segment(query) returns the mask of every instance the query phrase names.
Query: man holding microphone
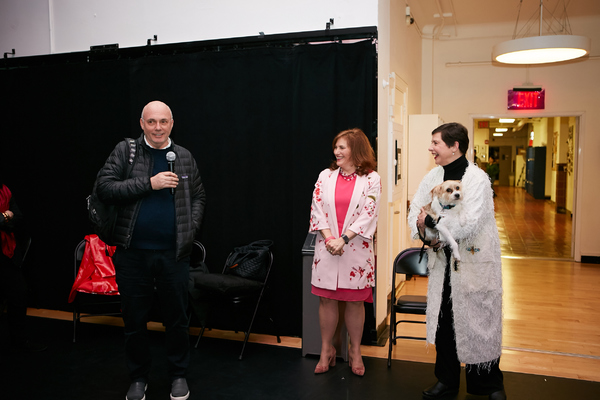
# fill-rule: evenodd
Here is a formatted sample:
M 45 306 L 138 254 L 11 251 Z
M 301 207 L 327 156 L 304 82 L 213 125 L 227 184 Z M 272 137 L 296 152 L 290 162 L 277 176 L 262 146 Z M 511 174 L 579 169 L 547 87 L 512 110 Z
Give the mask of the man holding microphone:
M 136 141 L 134 161 L 129 176 L 122 176 L 127 169 L 131 151 L 126 141 L 120 142 L 111 153 L 97 177 L 97 193 L 101 201 L 119 206 L 113 239 L 117 249 L 113 257 L 121 300 L 125 331 L 126 357 L 132 383 L 127 394 L 127 400 L 143 400 L 148 383 L 151 361 L 147 324 L 156 289 L 160 309 L 166 329 L 165 336 L 170 378 L 172 383 L 171 400 L 188 400 L 189 390 L 185 376 L 190 357 L 189 348 L 187 307 L 188 299 L 189 262 L 195 236 L 200 226 L 205 204 L 205 192 L 195 160 L 188 150 L 176 144 L 169 138 L 174 122 L 170 108 L 164 102 L 152 101 L 144 107 L 140 120 L 143 133 Z

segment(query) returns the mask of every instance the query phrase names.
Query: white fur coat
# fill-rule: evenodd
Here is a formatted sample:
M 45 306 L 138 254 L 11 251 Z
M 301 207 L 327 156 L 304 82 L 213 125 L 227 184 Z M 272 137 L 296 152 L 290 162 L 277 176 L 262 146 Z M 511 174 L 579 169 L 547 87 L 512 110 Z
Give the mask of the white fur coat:
M 502 328 L 502 280 L 500 242 L 494 214 L 493 194 L 489 178 L 486 173 L 474 164 L 470 163 L 462 179 L 463 193 L 462 209 L 458 219 L 446 222 L 448 228 L 459 244 L 459 251 L 462 261 L 458 262 L 458 269 L 454 270 L 454 259 L 451 260 L 451 280 L 454 321 L 458 359 L 462 362 L 469 364 L 486 364 L 501 356 Z M 427 342 L 434 344 L 441 303 L 446 257 L 444 251 L 435 251 L 428 249 L 428 267 L 429 273 L 427 315 Z M 431 201 L 430 190 L 443 182 L 444 170 L 441 166 L 433 169 L 423 178 L 411 203 L 408 220 L 414 238 L 418 239 L 416 221 L 422 207 Z

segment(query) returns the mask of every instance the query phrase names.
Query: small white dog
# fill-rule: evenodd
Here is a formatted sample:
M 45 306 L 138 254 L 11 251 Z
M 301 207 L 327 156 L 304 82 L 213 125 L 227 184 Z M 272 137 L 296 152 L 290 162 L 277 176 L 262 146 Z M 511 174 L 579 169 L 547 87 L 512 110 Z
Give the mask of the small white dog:
M 462 186 L 460 181 L 452 180 L 448 180 L 433 188 L 431 192 L 432 202 L 423 207 L 424 211 L 433 218 L 436 223 L 436 228 L 425 227 L 425 236 L 426 240 L 433 240 L 438 238 L 438 231 L 442 241 L 450 245 L 455 260 L 460 261 L 460 257 L 458 249 L 458 245 L 456 241 L 452 236 L 444 223 L 448 218 L 457 218 L 460 209 L 461 201 L 463 197 L 462 192 Z

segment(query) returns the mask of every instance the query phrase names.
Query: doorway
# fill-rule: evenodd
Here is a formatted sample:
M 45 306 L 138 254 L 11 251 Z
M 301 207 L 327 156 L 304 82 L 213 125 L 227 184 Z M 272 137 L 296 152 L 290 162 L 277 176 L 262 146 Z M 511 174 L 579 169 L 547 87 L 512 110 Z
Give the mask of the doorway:
M 575 213 L 575 181 L 576 147 L 578 116 L 544 116 L 542 117 L 500 118 L 473 118 L 473 149 L 482 169 L 486 170 L 491 157 L 498 162 L 499 170 L 495 185 L 496 218 L 500 234 L 503 255 L 521 258 L 545 258 L 574 259 L 574 250 L 573 217 Z M 547 156 L 542 166 L 543 174 L 537 185 L 542 185 L 542 197 L 533 198 L 526 190 L 527 149 L 532 147 L 544 149 Z
M 495 183 L 499 186 L 513 186 L 514 175 L 511 168 L 512 159 L 511 154 L 512 149 L 511 146 L 497 146 L 495 147 L 490 147 L 490 152 L 489 157 L 494 160 L 494 162 L 498 164 L 498 172 Z

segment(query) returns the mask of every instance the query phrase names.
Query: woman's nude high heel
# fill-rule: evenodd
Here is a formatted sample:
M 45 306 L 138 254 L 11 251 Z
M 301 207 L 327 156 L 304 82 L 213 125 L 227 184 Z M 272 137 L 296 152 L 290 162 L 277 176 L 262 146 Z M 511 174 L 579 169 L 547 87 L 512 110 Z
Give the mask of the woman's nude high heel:
M 323 366 L 324 365 L 317 364 L 317 365 L 314 372 L 316 374 L 320 374 L 328 372 L 330 367 L 334 367 L 336 364 L 336 353 L 335 348 L 333 353 L 330 357 L 328 361 L 328 364 Z
M 361 367 L 353 367 L 352 362 L 352 358 L 353 357 L 349 356 L 349 365 L 351 369 L 352 373 L 358 376 L 364 376 L 365 372 L 365 368 L 364 365 Z

